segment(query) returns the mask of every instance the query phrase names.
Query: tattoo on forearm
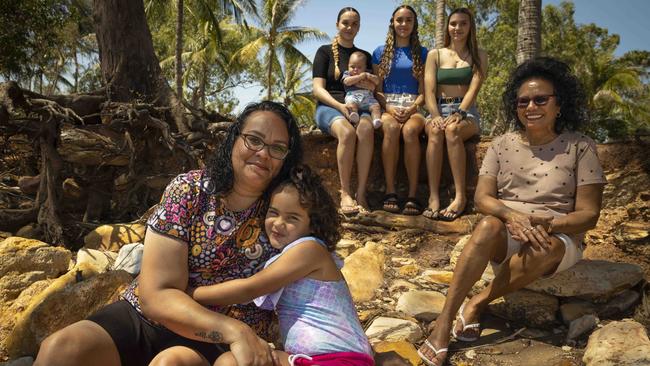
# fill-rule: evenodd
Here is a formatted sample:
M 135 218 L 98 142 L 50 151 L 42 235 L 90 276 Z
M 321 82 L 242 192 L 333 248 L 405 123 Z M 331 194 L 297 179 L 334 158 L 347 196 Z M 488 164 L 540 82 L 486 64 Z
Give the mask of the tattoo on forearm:
M 218 343 L 223 341 L 223 337 L 219 332 L 215 331 L 211 331 L 207 332 L 203 331 L 201 331 L 194 334 L 199 337 L 200 337 L 209 342 L 214 343 Z

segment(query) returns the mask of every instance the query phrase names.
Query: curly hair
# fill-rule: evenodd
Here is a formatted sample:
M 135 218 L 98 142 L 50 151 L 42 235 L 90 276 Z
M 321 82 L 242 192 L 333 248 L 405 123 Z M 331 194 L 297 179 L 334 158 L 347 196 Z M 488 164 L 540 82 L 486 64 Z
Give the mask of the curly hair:
M 390 72 L 394 57 L 395 41 L 394 17 L 397 12 L 402 9 L 408 9 L 414 16 L 414 27 L 409 39 L 409 43 L 411 47 L 411 52 L 413 60 L 412 73 L 415 79 L 419 79 L 423 73 L 424 65 L 421 58 L 422 48 L 419 39 L 417 14 L 411 6 L 407 5 L 401 5 L 394 10 L 391 16 L 387 35 L 385 43 L 385 47 L 380 60 L 379 69 L 379 76 L 384 79 Z
M 555 97 L 560 109 L 560 113 L 555 122 L 554 131 L 559 134 L 564 130 L 575 131 L 588 120 L 588 112 L 585 94 L 582 85 L 566 63 L 550 57 L 537 57 L 524 62 L 515 69 L 509 79 L 502 97 L 503 108 L 507 122 L 514 125 L 515 129 L 520 130 L 524 129 L 524 125 L 518 120 L 516 102 L 519 89 L 524 82 L 532 78 L 540 78 L 548 81 L 553 85 Z
M 291 169 L 302 161 L 302 148 L 300 132 L 298 125 L 294 117 L 288 109 L 282 104 L 270 101 L 261 101 L 263 102 L 249 103 L 239 115 L 234 123 L 228 128 L 226 137 L 208 163 L 206 170 L 214 189 L 214 194 L 226 194 L 232 190 L 234 182 L 234 175 L 232 163 L 232 151 L 236 140 L 239 136 L 245 125 L 249 117 L 254 113 L 260 111 L 268 111 L 274 113 L 285 122 L 289 136 L 289 152 L 283 162 L 281 170 L 271 182 L 265 191 L 263 196 L 267 196 L 279 183 L 287 178 Z
M 339 65 L 339 48 L 338 50 L 339 42 L 339 35 L 337 34 L 334 38 L 331 46 L 334 59 L 334 76 L 337 80 L 341 74 Z M 355 8 L 351 7 L 343 7 L 339 12 L 337 16 L 337 24 L 338 24 L 342 15 L 347 12 L 351 11 L 355 13 L 360 17 L 359 12 Z
M 291 170 L 289 177 L 277 186 L 276 191 L 288 186 L 294 187 L 298 191 L 300 206 L 308 212 L 310 223 L 310 229 L 312 234 L 325 242 L 329 251 L 333 251 L 341 237 L 340 232 L 340 218 L 335 203 L 325 188 L 319 175 L 311 170 L 307 165 L 299 164 Z
M 479 51 L 476 33 L 476 24 L 474 16 L 472 12 L 467 8 L 456 8 L 451 12 L 447 18 L 445 31 L 444 34 L 444 47 L 449 47 L 451 43 L 451 38 L 449 32 L 449 23 L 452 15 L 457 14 L 464 14 L 468 16 L 470 23 L 470 32 L 467 39 L 467 46 L 471 56 L 472 62 L 472 66 L 477 70 L 482 73 L 483 73 L 482 65 L 480 60 Z

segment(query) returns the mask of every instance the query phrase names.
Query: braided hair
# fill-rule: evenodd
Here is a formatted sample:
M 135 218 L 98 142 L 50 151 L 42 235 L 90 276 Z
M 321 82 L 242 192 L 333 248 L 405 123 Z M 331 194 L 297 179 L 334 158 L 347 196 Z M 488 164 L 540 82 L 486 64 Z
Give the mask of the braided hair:
M 334 38 L 331 46 L 334 59 L 334 74 L 335 80 L 339 78 L 341 73 L 339 65 L 339 35 L 337 34 Z M 337 24 L 338 24 L 342 15 L 347 12 L 351 11 L 355 13 L 360 17 L 359 12 L 355 8 L 351 7 L 343 7 L 339 12 L 337 16 Z
M 395 40 L 394 17 L 397 12 L 402 9 L 408 9 L 414 16 L 414 28 L 410 35 L 409 40 L 413 62 L 412 71 L 414 78 L 419 80 L 422 75 L 423 75 L 424 65 L 421 58 L 422 47 L 419 38 L 417 14 L 411 6 L 407 5 L 401 5 L 394 10 L 391 16 L 388 33 L 386 38 L 384 51 L 383 51 L 379 66 L 379 75 L 382 79 L 388 76 L 393 62 L 395 45 Z

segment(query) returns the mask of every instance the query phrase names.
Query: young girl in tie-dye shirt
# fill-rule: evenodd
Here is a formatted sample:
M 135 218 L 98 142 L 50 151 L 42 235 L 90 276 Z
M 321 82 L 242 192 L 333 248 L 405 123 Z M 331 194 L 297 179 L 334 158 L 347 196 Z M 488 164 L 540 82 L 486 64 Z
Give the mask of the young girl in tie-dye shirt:
M 194 299 L 206 305 L 222 305 L 247 302 L 253 300 L 259 307 L 277 310 L 282 340 L 285 352 L 275 351 L 282 365 L 338 365 L 363 366 L 374 365 L 371 348 L 358 319 L 349 289 L 340 271 L 342 263 L 332 252 L 339 239 L 339 220 L 335 204 L 323 186 L 319 177 L 306 166 L 300 166 L 293 170 L 289 179 L 282 183 L 272 194 L 265 220 L 265 229 L 271 245 L 283 251 L 266 262 L 265 269 L 250 277 L 189 290 Z M 234 357 L 228 352 L 219 357 L 215 366 L 237 366 Z

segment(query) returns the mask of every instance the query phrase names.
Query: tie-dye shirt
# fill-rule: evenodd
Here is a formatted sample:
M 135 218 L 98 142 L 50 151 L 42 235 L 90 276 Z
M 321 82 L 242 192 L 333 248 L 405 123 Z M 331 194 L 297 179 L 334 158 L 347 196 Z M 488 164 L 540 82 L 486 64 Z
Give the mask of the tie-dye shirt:
M 275 293 L 255 299 L 255 303 L 264 308 L 271 309 L 275 307 L 278 313 L 281 336 L 285 351 L 291 354 L 317 355 L 346 352 L 353 352 L 373 355 L 367 338 L 360 324 L 350 291 L 344 279 L 336 281 L 324 281 L 307 278 L 303 278 L 283 288 Z M 320 239 L 313 237 L 303 237 L 287 245 L 281 253 L 271 258 L 264 267 L 267 267 L 288 250 L 304 242 L 315 241 L 324 246 L 326 245 Z M 343 265 L 333 252 L 332 257 L 340 270 Z
M 245 210 L 238 212 L 231 212 L 225 206 L 221 196 L 215 194 L 213 185 L 204 170 L 195 170 L 177 176 L 167 187 L 155 211 L 148 220 L 148 227 L 158 233 L 178 239 L 188 244 L 188 265 L 189 273 L 188 286 L 193 287 L 205 286 L 235 279 L 249 277 L 261 269 L 266 261 L 279 251 L 272 247 L 263 231 L 263 227 L 266 205 L 263 199 L 258 200 Z M 242 305 L 218 306 L 206 306 L 207 308 L 245 322 L 262 337 L 270 338 L 269 330 L 272 318 L 272 312 L 259 309 L 251 303 Z M 128 301 L 141 313 L 138 296 L 137 278 L 122 295 Z

